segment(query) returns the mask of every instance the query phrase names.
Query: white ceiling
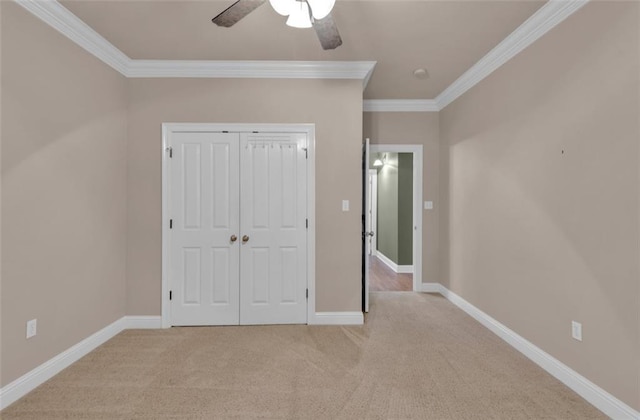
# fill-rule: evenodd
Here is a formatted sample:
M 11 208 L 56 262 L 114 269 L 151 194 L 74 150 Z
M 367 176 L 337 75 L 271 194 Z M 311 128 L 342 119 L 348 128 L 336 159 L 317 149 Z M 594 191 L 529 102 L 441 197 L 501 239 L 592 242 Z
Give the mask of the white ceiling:
M 201 60 L 319 60 L 337 61 L 350 60 L 378 62 L 364 95 L 368 99 L 431 99 L 435 97 L 512 32 L 546 2 L 542 1 L 475 1 L 337 0 L 333 13 L 344 42 L 337 50 L 322 51 L 313 29 L 293 29 L 284 24 L 285 18 L 275 13 L 267 3 L 231 28 L 219 28 L 210 20 L 234 1 L 228 0 L 188 1 L 184 0 L 164 1 L 138 0 L 134 1 L 72 0 L 60 2 L 67 8 L 132 59 Z M 429 77 L 423 81 L 413 77 L 413 71 L 420 66 L 428 69 Z

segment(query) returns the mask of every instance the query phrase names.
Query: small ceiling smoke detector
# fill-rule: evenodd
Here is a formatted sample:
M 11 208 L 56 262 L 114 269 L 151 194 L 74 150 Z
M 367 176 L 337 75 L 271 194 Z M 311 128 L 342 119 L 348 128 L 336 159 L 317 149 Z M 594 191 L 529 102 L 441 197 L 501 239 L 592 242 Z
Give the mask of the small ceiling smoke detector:
M 420 69 L 417 69 L 413 72 L 414 76 L 418 79 L 425 79 L 429 77 L 429 75 L 426 69 L 422 68 L 418 68 Z

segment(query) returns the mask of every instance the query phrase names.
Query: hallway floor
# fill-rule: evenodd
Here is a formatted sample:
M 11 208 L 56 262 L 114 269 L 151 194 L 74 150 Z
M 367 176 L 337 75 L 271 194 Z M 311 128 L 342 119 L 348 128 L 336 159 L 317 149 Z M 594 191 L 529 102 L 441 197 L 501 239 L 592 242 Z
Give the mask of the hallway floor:
M 372 256 L 370 259 L 369 275 L 370 283 L 370 291 L 413 291 L 413 275 L 410 273 L 396 273 L 378 258 Z

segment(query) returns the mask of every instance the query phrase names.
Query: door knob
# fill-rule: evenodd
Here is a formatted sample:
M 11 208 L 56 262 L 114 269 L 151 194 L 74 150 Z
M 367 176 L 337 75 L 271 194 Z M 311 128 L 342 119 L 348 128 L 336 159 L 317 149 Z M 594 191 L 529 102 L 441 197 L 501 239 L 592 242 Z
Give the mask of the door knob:
M 230 238 L 230 240 L 232 243 L 236 241 L 237 241 L 237 237 L 236 235 L 232 235 Z
M 243 243 L 245 243 L 249 240 L 249 236 L 245 235 L 242 238 Z
M 373 231 L 371 231 L 367 234 L 371 237 L 373 237 L 375 234 L 375 232 Z

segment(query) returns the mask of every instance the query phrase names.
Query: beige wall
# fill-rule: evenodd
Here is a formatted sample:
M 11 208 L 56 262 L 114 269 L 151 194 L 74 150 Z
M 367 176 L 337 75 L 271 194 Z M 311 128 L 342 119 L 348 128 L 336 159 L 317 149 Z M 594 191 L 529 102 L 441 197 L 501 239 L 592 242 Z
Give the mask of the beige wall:
M 126 187 L 126 80 L 14 3 L 2 1 L 2 99 L 2 174 L 2 325 L 1 384 L 5 385 L 119 318 L 125 314 Z M 25 339 L 26 321 L 38 318 L 38 335 L 30 340 Z
M 640 362 L 639 177 L 639 16 L 639 4 L 635 2 L 590 3 L 441 112 L 441 130 L 443 149 L 443 198 L 449 200 L 448 237 L 450 256 L 447 262 L 448 288 L 634 408 L 640 409 Z M 571 320 L 583 323 L 583 343 L 571 339 Z
M 291 80 L 131 79 L 129 83 L 130 98 L 128 164 L 128 208 L 127 313 L 131 315 L 159 315 L 161 307 L 161 128 L 162 122 L 263 123 L 316 123 L 316 311 L 358 311 L 361 307 L 361 230 L 360 226 L 361 200 L 362 82 L 357 80 Z M 351 212 L 341 212 L 342 199 L 351 200 Z
M 1 245 L 2 229 L 2 178 L 2 159 L 1 154 L 2 144 L 1 140 L 2 136 L 2 86 L 1 82 L 2 78 L 2 56 L 1 52 L 2 46 L 2 31 L 0 26 L 0 305 L 2 301 L 2 249 Z M 0 387 L 3 385 L 2 378 L 3 371 L 2 366 L 2 311 L 0 306 Z M 3 10 L 2 2 L 0 2 L 0 24 L 1 26 Z
M 360 309 L 361 137 L 370 137 L 374 144 L 424 144 L 424 200 L 434 200 L 436 209 L 423 212 L 423 283 L 439 282 L 624 401 L 639 410 L 640 344 L 640 196 L 638 3 L 591 3 L 440 113 L 362 113 L 361 81 L 125 79 L 11 2 L 0 2 L 2 52 L 1 97 L 1 177 L 2 265 L 0 385 L 4 385 L 124 315 L 158 315 L 160 311 L 161 253 L 161 122 L 316 123 L 317 311 L 356 311 Z M 570 339 L 570 320 L 583 322 L 584 342 Z M 38 337 L 25 340 L 25 322 L 38 317 Z M 351 199 L 351 212 L 340 211 L 342 199 Z
M 411 112 L 365 112 L 363 119 L 363 134 L 365 138 L 370 138 L 372 144 L 423 144 L 423 201 L 434 201 L 434 210 L 423 210 L 423 226 L 422 239 L 423 243 L 422 262 L 423 267 L 422 276 L 422 283 L 437 283 L 441 282 L 439 270 L 439 219 L 441 212 L 439 202 L 439 156 L 440 150 L 439 135 L 439 120 L 438 113 Z

